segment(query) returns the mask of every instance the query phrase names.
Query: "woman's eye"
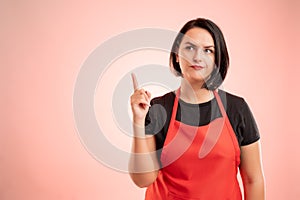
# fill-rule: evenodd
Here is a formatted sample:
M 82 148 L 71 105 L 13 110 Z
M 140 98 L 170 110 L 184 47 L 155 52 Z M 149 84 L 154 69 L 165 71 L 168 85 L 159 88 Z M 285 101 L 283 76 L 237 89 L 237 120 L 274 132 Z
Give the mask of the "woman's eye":
M 185 48 L 185 49 L 190 50 L 190 51 L 196 49 L 192 46 L 188 46 L 186 47 Z
M 208 54 L 214 53 L 213 50 L 209 49 L 205 49 L 204 52 Z

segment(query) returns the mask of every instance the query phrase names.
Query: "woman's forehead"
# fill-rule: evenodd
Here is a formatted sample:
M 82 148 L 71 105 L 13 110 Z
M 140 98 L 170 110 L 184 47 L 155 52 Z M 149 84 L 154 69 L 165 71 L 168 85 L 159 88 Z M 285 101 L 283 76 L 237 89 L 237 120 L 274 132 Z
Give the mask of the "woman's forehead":
M 214 45 L 214 41 L 210 33 L 205 29 L 196 27 L 189 30 L 185 33 L 181 43 L 183 44 L 186 43 L 191 43 L 195 45 L 201 45 L 210 46 Z

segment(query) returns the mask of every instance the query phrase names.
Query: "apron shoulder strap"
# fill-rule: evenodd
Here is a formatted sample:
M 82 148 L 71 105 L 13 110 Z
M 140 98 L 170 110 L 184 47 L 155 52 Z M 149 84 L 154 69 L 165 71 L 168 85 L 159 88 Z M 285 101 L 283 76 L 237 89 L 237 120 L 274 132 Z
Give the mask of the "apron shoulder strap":
M 213 91 L 215 97 L 216 97 L 217 102 L 222 114 L 223 118 L 225 119 L 225 123 L 227 127 L 230 131 L 231 135 L 230 133 L 235 149 L 236 153 L 236 161 L 237 167 L 240 163 L 240 150 L 238 141 L 236 137 L 235 132 L 231 124 L 229 119 L 222 102 L 220 96 L 216 90 Z

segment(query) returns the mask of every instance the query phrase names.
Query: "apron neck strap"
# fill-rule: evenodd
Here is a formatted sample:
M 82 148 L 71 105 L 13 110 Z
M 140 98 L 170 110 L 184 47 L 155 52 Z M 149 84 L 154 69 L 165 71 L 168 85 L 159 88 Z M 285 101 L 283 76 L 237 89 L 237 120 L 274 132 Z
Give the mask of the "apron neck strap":
M 217 91 L 215 89 L 213 92 L 218 104 L 218 106 L 221 112 L 223 117 L 226 117 L 227 115 L 224 107 L 220 97 Z
M 171 120 L 175 120 L 176 118 L 177 111 L 178 107 L 178 103 L 180 95 L 180 86 L 175 92 L 175 97 L 172 113 Z M 218 105 L 219 108 L 221 112 L 223 117 L 226 117 L 227 115 L 224 107 L 220 97 L 216 89 L 215 91 L 214 89 L 213 93 L 217 101 Z
M 174 103 L 172 111 L 171 121 L 175 121 L 177 112 L 179 98 L 180 96 L 180 86 L 175 92 L 175 96 Z

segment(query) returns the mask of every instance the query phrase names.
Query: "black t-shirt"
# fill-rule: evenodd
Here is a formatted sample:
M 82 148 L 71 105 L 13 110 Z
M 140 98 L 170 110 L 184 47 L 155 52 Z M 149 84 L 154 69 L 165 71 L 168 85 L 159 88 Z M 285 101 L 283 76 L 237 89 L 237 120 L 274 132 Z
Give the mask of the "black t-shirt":
M 260 137 L 256 122 L 248 105 L 243 98 L 231 94 L 222 90 L 218 90 L 218 92 L 232 127 L 236 135 L 239 145 L 242 146 L 256 142 Z M 147 114 L 145 124 L 145 133 L 155 135 L 156 144 L 156 148 L 158 152 L 158 155 L 160 155 L 166 136 L 171 118 L 175 95 L 174 91 L 159 97 L 157 97 L 151 100 L 151 106 Z M 213 99 L 207 102 L 199 104 L 193 104 L 187 103 L 180 99 L 179 98 L 177 111 L 176 120 L 189 125 L 196 126 L 201 126 L 209 124 L 213 120 L 222 116 L 216 100 L 214 97 Z

